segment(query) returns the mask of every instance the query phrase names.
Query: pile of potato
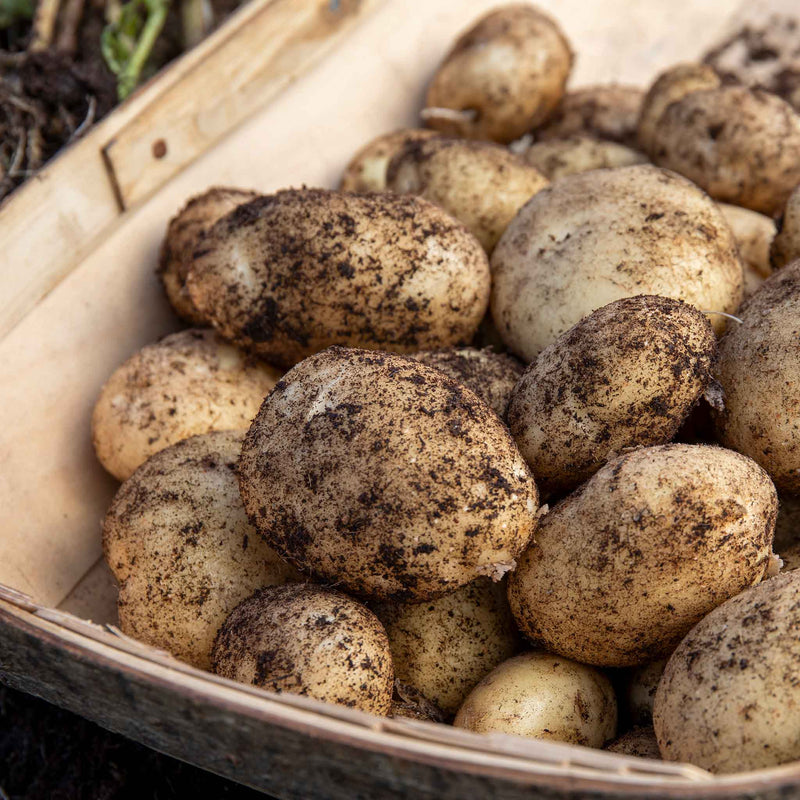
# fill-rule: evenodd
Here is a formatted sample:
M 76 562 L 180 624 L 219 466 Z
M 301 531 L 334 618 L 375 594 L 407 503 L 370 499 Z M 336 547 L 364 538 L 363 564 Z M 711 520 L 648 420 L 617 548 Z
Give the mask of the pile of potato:
M 380 714 L 391 714 L 693 763 L 718 773 L 763 767 L 800 758 L 800 573 L 779 568 L 800 563 L 800 262 L 800 144 L 800 115 L 779 96 L 725 81 L 707 64 L 682 64 L 659 76 L 648 92 L 613 85 L 565 92 L 574 56 L 558 24 L 531 5 L 499 7 L 462 34 L 429 83 L 423 129 L 392 132 L 366 145 L 345 168 L 340 191 L 290 188 L 272 195 L 217 187 L 193 199 L 169 224 L 159 270 L 170 303 L 191 328 L 147 346 L 117 369 L 102 390 L 92 420 L 98 459 L 122 484 L 104 522 L 104 553 L 120 585 L 121 630 L 204 669 L 277 692 L 292 692 Z

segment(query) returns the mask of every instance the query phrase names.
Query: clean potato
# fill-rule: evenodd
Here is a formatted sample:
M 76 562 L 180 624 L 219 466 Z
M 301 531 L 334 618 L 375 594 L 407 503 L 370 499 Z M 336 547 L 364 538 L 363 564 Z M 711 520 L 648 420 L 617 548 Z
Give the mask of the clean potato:
M 487 251 L 491 251 L 519 209 L 535 194 L 550 183 L 539 171 L 505 148 L 490 143 L 442 138 L 411 142 L 393 157 L 387 169 L 387 188 L 395 192 L 419 195 L 439 206 L 464 224 L 476 237 Z
M 598 169 L 630 166 L 649 162 L 647 157 L 637 151 L 615 142 L 599 140 L 583 136 L 574 136 L 566 139 L 556 139 L 537 142 L 523 153 L 524 160 L 552 181 L 571 175 Z
M 386 716 L 391 710 L 394 679 L 388 638 L 380 622 L 368 609 L 340 592 L 308 584 L 297 583 L 261 590 L 237 606 L 222 625 L 214 645 L 212 659 L 214 672 L 221 676 L 279 693 L 293 693 Z
M 247 428 L 264 398 L 279 380 L 280 372 L 230 345 L 211 330 L 190 329 L 167 336 L 155 343 L 144 347 L 115 370 L 102 389 L 92 414 L 92 436 L 97 457 L 106 469 L 119 480 L 125 480 L 149 457 L 168 446 L 191 436 L 217 430 L 233 430 Z
M 794 571 L 767 581 L 729 600 L 706 616 L 684 639 L 669 660 L 655 698 L 654 725 L 661 753 L 666 760 L 689 762 L 716 773 L 728 773 L 759 769 L 800 759 L 800 734 L 797 710 L 800 700 L 800 572 Z
M 772 272 L 770 257 L 770 247 L 776 235 L 776 226 L 773 219 L 757 212 L 737 206 L 720 203 L 719 208 L 732 230 L 744 268 L 744 296 L 750 296 Z
M 800 347 L 798 340 L 798 320 L 800 316 L 800 260 L 782 269 L 766 280 L 737 313 L 742 322 L 733 325 L 720 343 L 717 377 L 724 390 L 724 409 L 715 413 L 717 434 L 721 443 L 751 457 L 766 470 L 779 489 L 789 493 L 800 494 Z
M 532 5 L 512 4 L 495 9 L 479 20 L 459 38 L 433 77 L 428 87 L 423 118 L 426 125 L 448 134 L 471 139 L 488 139 L 507 144 L 548 119 L 562 98 L 573 60 L 569 44 L 555 21 Z
M 382 135 L 371 141 L 355 154 L 345 169 L 339 187 L 341 191 L 356 192 L 381 192 L 386 190 L 386 178 L 387 168 L 392 158 L 409 143 L 421 141 L 439 136 L 438 132 L 427 129 L 403 129 Z
M 505 583 L 493 583 L 489 578 L 480 578 L 448 595 L 420 604 L 386 604 L 377 606 L 374 611 L 387 629 L 396 676 L 402 682 L 413 687 L 448 715 L 454 715 L 467 695 L 483 677 L 500 663 L 512 657 L 519 649 L 519 637 L 508 606 Z
M 597 170 L 564 178 L 538 193 L 517 213 L 492 254 L 492 317 L 509 350 L 529 362 L 556 338 L 594 310 L 622 297 L 644 294 L 661 295 L 682 300 L 702 310 L 735 313 L 742 296 L 742 268 L 733 236 L 718 207 L 702 191 L 680 176 L 647 164 L 622 168 Z M 711 322 L 718 331 L 724 326 L 724 317 L 714 316 Z
M 360 195 L 316 189 L 284 190 L 239 207 L 209 231 L 188 275 L 187 288 L 194 303 L 223 336 L 279 365 L 288 366 L 334 343 L 405 352 L 446 347 L 470 341 L 486 310 L 490 288 L 489 266 L 480 243 L 444 211 L 420 197 L 385 194 Z
M 722 602 L 761 580 L 770 561 L 777 504 L 776 492 L 767 475 L 754 461 L 735 452 L 712 446 L 674 444 L 640 449 L 611 460 L 586 483 L 542 518 L 533 543 L 523 554 L 509 580 L 509 602 L 517 624 L 535 645 L 584 663 L 602 666 L 633 666 L 647 663 L 669 654 L 693 625 Z
M 455 718 L 454 725 L 480 733 L 503 733 L 569 743 L 598 748 L 615 736 L 617 720 L 616 698 L 609 680 L 596 669 L 548 653 L 527 653 L 508 660 L 489 673 L 467 697 Z
M 162 245 L 157 273 L 161 280 L 170 303 L 180 318 L 192 324 L 202 326 L 207 322 L 193 304 L 186 289 L 186 277 L 193 261 L 194 252 L 200 248 L 202 240 L 208 230 L 220 219 L 240 205 L 259 196 L 257 192 L 225 187 L 215 187 L 191 198 L 183 208 L 170 222 Z
M 711 325 L 700 311 L 680 301 L 654 296 L 640 296 L 616 301 L 589 315 L 543 350 L 519 380 L 512 393 L 507 416 L 509 428 L 543 492 L 560 492 L 576 487 L 602 466 L 610 456 L 631 447 L 664 444 L 672 439 L 711 380 L 711 366 L 716 354 L 716 339 Z
M 161 648 L 200 668 L 209 669 L 211 649 L 218 630 L 235 606 L 259 588 L 299 579 L 298 573 L 263 542 L 247 519 L 238 490 L 236 466 L 244 432 L 214 432 L 182 441 L 155 454 L 121 485 L 103 523 L 103 542 L 106 561 L 121 584 L 119 599 L 119 618 L 121 631 L 139 640 Z
M 446 594 L 482 575 L 498 579 L 512 568 L 534 531 L 538 503 L 536 485 L 511 436 L 496 414 L 474 393 L 436 369 L 396 354 L 333 347 L 302 362 L 286 375 L 263 404 L 245 440 L 239 467 L 242 498 L 254 524 L 273 547 L 301 570 L 348 591 L 383 599 L 419 601 Z
M 788 200 L 779 223 L 779 231 L 772 242 L 770 250 L 770 258 L 772 266 L 777 269 L 786 265 L 800 258 L 800 186 L 793 191 Z

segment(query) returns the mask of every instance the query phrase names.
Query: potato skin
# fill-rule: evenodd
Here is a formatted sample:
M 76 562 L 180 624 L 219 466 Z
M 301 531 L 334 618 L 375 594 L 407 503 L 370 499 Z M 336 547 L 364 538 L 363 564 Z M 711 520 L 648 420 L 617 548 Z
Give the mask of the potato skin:
M 742 206 L 772 216 L 781 212 L 791 192 L 800 182 L 800 116 L 787 102 L 772 94 L 739 86 L 724 86 L 716 89 L 691 92 L 665 109 L 655 129 L 650 154 L 655 163 L 686 176 L 718 200 Z
M 193 253 L 200 247 L 204 235 L 217 221 L 240 205 L 259 196 L 257 192 L 225 187 L 214 187 L 191 198 L 176 216 L 171 219 L 163 242 L 157 271 L 171 305 L 179 317 L 192 325 L 205 326 L 206 321 L 193 304 L 185 287 L 186 277 L 191 266 Z
M 575 136 L 567 139 L 548 140 L 535 143 L 523 154 L 523 159 L 550 180 L 554 181 L 571 175 L 598 169 L 630 166 L 649 162 L 647 157 L 639 152 L 615 142 L 597 140 L 592 138 Z
M 800 186 L 790 195 L 779 224 L 779 230 L 770 247 L 770 263 L 776 270 L 800 258 Z
M 396 676 L 402 682 L 415 688 L 449 716 L 454 715 L 468 694 L 486 674 L 519 651 L 520 639 L 508 606 L 505 583 L 493 583 L 489 578 L 480 578 L 448 595 L 420 604 L 387 604 L 376 606 L 375 612 L 386 628 L 390 643 Z
M 522 208 L 503 235 L 492 255 L 492 317 L 509 349 L 529 363 L 556 338 L 594 310 L 622 297 L 644 294 L 660 295 L 680 299 L 701 309 L 735 313 L 742 295 L 742 268 L 731 231 L 715 204 L 700 190 L 682 177 L 649 165 L 599 170 L 563 178 L 536 195 Z M 714 317 L 712 324 L 721 331 L 724 318 Z
M 782 559 L 784 572 L 800 568 L 800 497 L 784 494 L 779 497 L 779 509 L 776 523 L 774 549 L 777 555 Z
M 766 470 L 779 489 L 791 493 L 800 493 L 800 365 L 797 322 L 800 311 L 800 262 L 794 262 L 773 275 L 747 300 L 737 314 L 743 322 L 734 325 L 720 342 L 717 376 L 725 395 L 725 411 L 715 413 L 717 435 L 721 443 L 751 457 Z
M 458 349 L 420 352 L 412 355 L 415 360 L 440 370 L 472 391 L 497 413 L 504 420 L 511 394 L 524 369 L 523 364 L 514 357 L 504 353 L 497 353 L 490 349 L 462 348 Z
M 745 297 L 750 296 L 772 272 L 770 261 L 770 247 L 776 235 L 776 226 L 773 219 L 757 212 L 737 206 L 719 203 L 718 206 L 733 232 L 744 268 L 745 288 Z
M 800 572 L 794 571 L 764 582 L 729 600 L 706 616 L 682 641 L 669 661 L 656 694 L 654 710 L 654 726 L 664 760 L 689 762 L 716 773 L 729 773 L 764 768 L 800 758 L 800 740 L 797 734 L 797 706 L 800 701 L 800 605 Z
M 187 439 L 154 455 L 120 487 L 102 526 L 105 558 L 120 583 L 119 616 L 121 629 L 129 636 L 167 650 L 182 660 L 204 669 L 210 668 L 210 653 L 217 631 L 233 608 L 257 589 L 299 579 L 297 572 L 264 543 L 247 519 L 239 494 L 236 467 L 244 432 L 216 432 Z
M 616 697 L 609 681 L 600 671 L 558 656 L 545 653 L 526 653 L 506 661 L 487 675 L 469 695 L 457 714 L 453 725 L 481 733 L 496 732 L 571 743 L 598 748 L 615 735 L 617 720 Z
M 621 701 L 629 722 L 639 726 L 647 726 L 652 724 L 652 711 L 656 690 L 667 662 L 666 658 L 626 671 L 621 679 L 622 689 Z
M 623 755 L 660 760 L 660 752 L 654 730 L 651 726 L 642 726 L 633 728 L 604 747 L 605 750 Z
M 544 493 L 570 490 L 590 477 L 612 455 L 631 447 L 665 444 L 672 439 L 711 380 L 711 366 L 716 353 L 716 338 L 710 324 L 700 311 L 684 303 L 664 297 L 640 296 L 613 302 L 589 315 L 550 345 L 529 366 L 512 392 L 507 418 L 509 428 Z
M 240 487 L 245 506 L 257 529 L 276 550 L 306 573 L 352 592 L 381 599 L 425 600 L 450 592 L 482 575 L 499 579 L 513 564 L 534 531 L 538 498 L 535 484 L 507 429 L 477 395 L 435 369 L 395 354 L 333 347 L 306 360 L 289 372 L 265 401 L 245 440 L 240 463 Z
M 285 190 L 244 205 L 213 226 L 195 260 L 186 282 L 191 298 L 223 336 L 277 364 L 288 366 L 334 343 L 404 352 L 445 347 L 470 341 L 488 305 L 490 278 L 486 256 L 480 245 L 461 224 L 422 198 L 387 194 L 352 194 L 316 189 Z
M 775 489 L 766 474 L 753 461 L 734 452 L 711 446 L 675 444 L 641 449 L 614 459 L 540 520 L 534 543 L 525 551 L 509 581 L 509 602 L 520 630 L 538 646 L 588 664 L 603 666 L 636 666 L 669 654 L 691 627 L 716 606 L 762 579 L 770 559 L 777 504 Z
M 340 191 L 361 193 L 386 191 L 386 172 L 391 159 L 409 143 L 421 141 L 440 136 L 438 132 L 427 129 L 402 129 L 379 136 L 368 143 L 354 155 L 343 172 L 339 187 Z
M 424 115 L 426 125 L 449 135 L 472 139 L 486 139 L 504 143 L 511 142 L 548 118 L 562 98 L 573 60 L 569 44 L 555 21 L 530 4 L 511 4 L 496 9 L 483 17 L 460 36 L 433 77 L 427 89 L 426 104 L 428 109 L 471 109 L 477 112 L 474 119 L 455 120 L 446 116 Z
M 223 624 L 215 641 L 212 658 L 214 672 L 218 675 L 279 693 L 286 692 L 301 695 L 386 716 L 391 709 L 394 678 L 388 639 L 382 625 L 368 609 L 340 592 L 308 584 L 297 583 L 261 590 L 237 606 Z
M 387 170 L 387 187 L 394 192 L 419 195 L 439 206 L 464 224 L 490 253 L 518 210 L 534 195 L 550 183 L 539 171 L 505 148 L 485 142 L 440 138 L 414 142 L 407 145 L 392 158 Z
M 97 456 L 107 471 L 120 480 L 125 480 L 149 457 L 168 446 L 191 436 L 215 430 L 231 430 L 247 428 L 264 398 L 279 380 L 280 371 L 234 348 L 211 330 L 190 329 L 170 335 L 141 349 L 115 370 L 102 389 L 92 414 L 92 437 Z

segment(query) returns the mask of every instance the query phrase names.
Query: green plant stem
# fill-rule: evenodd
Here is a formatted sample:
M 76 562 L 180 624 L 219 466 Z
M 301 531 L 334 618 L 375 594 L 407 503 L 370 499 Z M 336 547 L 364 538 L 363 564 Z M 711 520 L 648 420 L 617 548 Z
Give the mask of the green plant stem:
M 124 100 L 131 93 L 138 83 L 142 70 L 165 23 L 167 16 L 168 4 L 162 0 L 152 0 L 146 3 L 149 12 L 140 36 L 128 62 L 123 69 L 119 76 L 118 87 L 118 93 L 120 100 Z

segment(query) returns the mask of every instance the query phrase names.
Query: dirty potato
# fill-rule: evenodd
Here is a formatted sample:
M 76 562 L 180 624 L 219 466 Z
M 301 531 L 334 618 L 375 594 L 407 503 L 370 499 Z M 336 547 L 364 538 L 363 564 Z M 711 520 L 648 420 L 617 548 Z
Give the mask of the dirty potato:
M 197 253 L 186 283 L 192 300 L 223 336 L 277 364 L 288 366 L 334 343 L 405 352 L 442 348 L 470 341 L 487 308 L 490 285 L 488 261 L 478 241 L 447 213 L 420 197 L 385 194 L 353 194 L 316 189 L 285 190 L 243 205 L 215 225 Z
M 510 570 L 534 531 L 538 501 L 535 484 L 506 427 L 479 397 L 438 370 L 396 354 L 333 347 L 306 360 L 289 372 L 265 401 L 245 440 L 240 463 L 240 486 L 246 509 L 260 532 L 274 548 L 303 571 L 346 590 L 381 599 L 421 601 L 445 594 L 483 575 L 497 579 Z
M 716 606 L 762 579 L 770 561 L 777 504 L 775 489 L 765 472 L 753 460 L 716 446 L 675 444 L 637 450 L 609 461 L 591 479 L 542 518 L 532 545 L 525 551 L 509 581 L 509 604 L 520 628 L 538 647 L 597 666 L 633 666 L 651 662 L 669 653 L 692 627 Z
M 788 200 L 779 223 L 779 231 L 772 242 L 770 250 L 770 260 L 772 265 L 776 270 L 800 258 L 800 186 L 793 191 Z
M 779 497 L 779 509 L 776 523 L 774 549 L 783 562 L 783 570 L 787 571 L 800 568 L 800 497 L 784 494 Z
M 217 430 L 247 429 L 263 400 L 279 379 L 281 373 L 265 363 L 243 353 L 209 330 L 191 329 L 172 334 L 143 348 L 120 366 L 103 386 L 92 415 L 92 435 L 96 453 L 103 466 L 119 480 L 125 480 L 150 456 L 168 446 L 191 436 Z
M 744 268 L 744 296 L 750 296 L 772 272 L 770 261 L 770 248 L 776 234 L 776 226 L 774 220 L 767 216 L 738 206 L 720 203 L 719 208 L 732 230 Z
M 554 139 L 535 143 L 522 154 L 523 159 L 550 180 L 554 181 L 571 175 L 598 169 L 630 166 L 649 162 L 647 157 L 637 151 L 614 142 L 575 136 L 567 139 Z
M 652 711 L 656 690 L 667 662 L 665 658 L 625 671 L 624 675 L 620 677 L 621 691 L 621 703 L 630 722 L 636 725 L 646 726 L 652 724 Z
M 651 726 L 636 726 L 604 747 L 605 750 L 623 755 L 660 760 L 661 756 L 654 730 Z

